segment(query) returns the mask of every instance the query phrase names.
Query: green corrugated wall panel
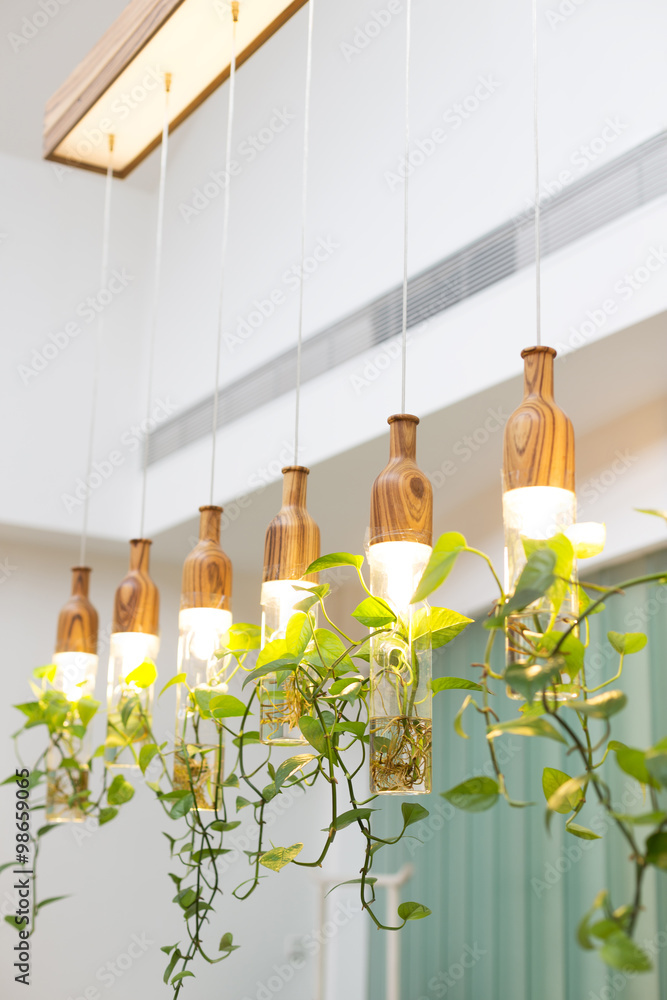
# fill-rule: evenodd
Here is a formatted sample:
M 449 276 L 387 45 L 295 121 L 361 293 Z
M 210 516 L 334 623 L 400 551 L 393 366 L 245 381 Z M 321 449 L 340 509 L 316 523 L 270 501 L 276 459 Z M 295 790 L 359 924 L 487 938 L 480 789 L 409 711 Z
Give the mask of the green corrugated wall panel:
M 667 875 L 649 874 L 645 896 L 647 909 L 640 922 L 638 940 L 658 944 L 654 972 L 631 980 L 606 970 L 597 957 L 580 949 L 575 940 L 576 925 L 600 888 L 610 887 L 614 906 L 630 901 L 633 892 L 627 844 L 615 830 L 590 845 L 564 833 L 561 817 L 554 817 L 551 836 L 546 832 L 541 781 L 543 767 L 548 764 L 574 774 L 578 768 L 558 744 L 507 736 L 501 743 L 509 791 L 516 800 L 536 802 L 532 808 L 512 809 L 502 802 L 489 812 L 470 816 L 454 810 L 437 794 L 477 773 L 488 773 L 481 716 L 467 712 L 463 724 L 471 739 L 462 741 L 453 731 L 453 719 L 464 695 L 460 693 L 439 695 L 434 702 L 434 794 L 420 800 L 431 811 L 430 819 L 412 829 L 424 844 L 409 840 L 378 854 L 377 871 L 397 871 L 405 862 L 414 865 L 415 874 L 402 896 L 430 906 L 434 916 L 407 926 L 401 934 L 402 973 L 401 1000 L 618 1000 L 665 1000 L 667 996 Z M 606 630 L 648 632 L 649 644 L 645 651 L 627 659 L 623 678 L 617 684 L 629 694 L 629 707 L 614 719 L 614 737 L 642 748 L 667 734 L 667 588 L 641 588 L 610 600 L 608 610 L 592 619 L 590 661 L 597 672 L 590 685 L 614 675 L 616 663 L 606 652 Z M 435 673 L 474 678 L 470 663 L 482 659 L 485 634 L 476 625 L 435 657 Z M 667 552 L 660 552 L 606 572 L 595 579 L 606 584 L 661 570 L 667 563 Z M 385 1000 L 385 934 L 371 933 L 370 1000 Z M 607 770 L 615 796 L 628 795 L 629 810 L 640 809 L 639 786 L 612 765 Z M 400 801 L 389 800 L 377 824 L 381 834 L 400 828 Z M 589 804 L 581 820 L 587 826 L 596 807 Z M 499 697 L 504 717 L 512 715 L 512 705 Z

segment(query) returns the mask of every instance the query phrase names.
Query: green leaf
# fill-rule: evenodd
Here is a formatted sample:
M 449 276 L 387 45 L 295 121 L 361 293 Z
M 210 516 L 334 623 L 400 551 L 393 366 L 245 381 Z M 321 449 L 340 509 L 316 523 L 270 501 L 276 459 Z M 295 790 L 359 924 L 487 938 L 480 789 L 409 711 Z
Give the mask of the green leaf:
M 319 720 L 309 716 L 303 716 L 299 722 L 299 727 L 302 734 L 309 744 L 315 748 L 319 754 L 327 755 L 328 751 L 327 743 L 324 730 Z
M 237 698 L 227 694 L 215 695 L 210 699 L 209 706 L 209 710 L 215 719 L 238 717 L 242 717 L 246 714 L 247 706 Z
M 100 809 L 99 818 L 99 825 L 101 826 L 114 819 L 118 813 L 118 809 L 114 807 L 104 807 Z
M 146 660 L 127 675 L 125 679 L 125 685 L 133 684 L 140 689 L 147 689 L 153 684 L 157 678 L 157 670 L 155 665 L 151 660 Z
M 96 713 L 100 706 L 100 702 L 88 695 L 85 695 L 78 701 L 77 710 L 81 721 L 84 727 L 87 727 L 89 723 Z
M 277 872 L 293 861 L 303 849 L 303 844 L 299 843 L 288 847 L 276 847 L 262 855 L 259 860 L 263 866 Z
M 561 743 L 566 743 L 565 739 L 561 736 L 549 721 L 540 716 L 532 718 L 521 718 L 491 725 L 487 732 L 487 738 L 494 738 L 505 733 L 530 737 L 534 736 L 549 738 Z
M 169 812 L 170 817 L 173 819 L 177 819 L 186 815 L 193 807 L 195 803 L 194 795 L 190 792 L 187 793 L 178 799 L 177 799 Z
M 322 666 L 329 670 L 339 660 L 336 673 L 356 672 L 357 669 L 347 653 L 347 648 L 339 637 L 329 630 L 323 628 L 315 630 L 315 639 Z
M 277 791 L 281 788 L 285 781 L 317 757 L 310 754 L 302 754 L 290 758 L 282 763 L 278 768 L 275 779 L 275 785 Z
M 462 718 L 467 708 L 472 702 L 472 695 L 467 695 L 454 719 L 454 730 L 460 738 L 467 739 L 469 738 L 463 729 L 462 724 Z
M 228 932 L 223 935 L 220 942 L 218 951 L 230 953 L 234 950 L 238 950 L 239 946 L 233 945 L 233 934 Z
M 642 949 L 623 932 L 619 929 L 608 936 L 600 952 L 600 956 L 607 965 L 624 971 L 643 972 L 650 971 L 653 967 L 651 960 Z
M 578 926 L 577 933 L 577 939 L 580 946 L 586 950 L 594 950 L 594 945 L 590 936 L 591 931 L 590 922 L 593 916 L 604 904 L 608 896 L 607 890 L 601 890 L 597 895 L 591 908 L 582 919 Z
M 422 904 L 414 902 L 403 902 L 398 908 L 398 916 L 405 921 L 422 919 L 430 915 L 432 911 Z
M 563 632 L 551 631 L 544 634 L 539 641 L 539 651 L 545 651 L 552 654 L 556 646 L 560 644 L 559 654 L 562 658 L 562 664 L 559 660 L 558 668 L 567 672 L 571 680 L 575 679 L 583 667 L 586 649 L 580 639 L 572 632 L 564 636 Z
M 409 803 L 403 802 L 401 807 L 404 825 L 404 829 L 411 825 L 420 822 L 429 816 L 429 811 L 422 806 L 416 803 Z
M 649 837 L 646 844 L 647 850 L 646 858 L 647 862 L 662 870 L 667 871 L 667 832 L 661 831 Z
M 626 824 L 656 826 L 662 824 L 667 818 L 667 813 L 663 812 L 653 812 L 635 815 L 612 812 L 613 817 Z
M 455 677 L 442 677 L 434 679 L 431 683 L 431 688 L 434 695 L 446 690 L 467 690 L 484 691 L 483 686 L 473 681 Z
M 643 784 L 650 785 L 655 788 L 659 788 L 660 784 L 649 772 L 646 762 L 646 754 L 641 750 L 629 747 L 619 741 L 611 740 L 608 748 L 615 753 L 617 762 L 620 769 Z
M 411 603 L 417 603 L 425 599 L 442 584 L 451 572 L 460 553 L 468 548 L 465 537 L 457 532 L 449 532 L 440 536 L 436 543 Z
M 35 908 L 35 912 L 39 911 L 44 907 L 53 903 L 60 901 L 64 899 L 69 898 L 69 895 L 59 895 L 61 896 L 51 897 L 41 901 L 37 904 Z
M 582 586 L 578 586 L 579 610 L 580 615 L 583 615 L 593 603 L 592 599 L 583 588 Z M 600 613 L 605 610 L 605 604 L 601 603 L 596 606 L 594 610 L 590 613 L 589 617 Z
M 110 806 L 114 806 L 121 805 L 131 800 L 135 792 L 134 787 L 127 781 L 123 775 L 118 774 L 114 778 L 107 792 L 107 800 Z
M 659 517 L 667 521 L 667 511 L 656 509 L 644 509 L 636 508 L 635 510 L 638 512 Z
M 413 638 L 418 638 L 422 631 L 430 632 L 432 649 L 437 649 L 449 643 L 475 621 L 449 609 L 437 607 L 419 609 L 413 620 Z
M 347 880 L 332 887 L 326 894 L 328 896 L 336 889 L 345 885 L 358 885 L 362 883 L 362 879 L 358 878 L 358 879 Z M 366 885 L 374 886 L 377 882 L 377 877 L 369 877 L 364 880 Z M 386 845 L 378 844 L 380 845 L 374 845 L 378 848 Z
M 562 787 L 566 782 L 572 782 L 571 776 L 559 770 L 553 768 L 545 767 L 543 771 L 542 785 L 545 798 L 548 803 L 558 789 Z M 583 794 L 578 784 L 577 787 L 572 793 L 567 795 L 553 810 L 559 813 L 564 814 L 574 811 L 581 800 Z
M 48 664 L 35 668 L 33 671 L 33 676 L 38 679 L 45 679 L 50 683 L 54 682 L 57 671 L 57 664 Z
M 641 651 L 647 644 L 648 638 L 645 634 L 640 632 L 628 633 L 622 633 L 611 631 L 607 633 L 608 639 L 613 648 L 620 654 L 630 655 Z
M 531 665 L 513 664 L 506 668 L 504 679 L 509 687 L 531 703 L 537 693 L 560 683 L 560 670 L 565 668 L 564 661 L 559 657 L 554 659 L 542 660 Z
M 440 794 L 457 808 L 470 812 L 479 812 L 488 810 L 495 805 L 499 795 L 499 785 L 495 780 L 488 777 L 475 777 L 465 781 L 446 792 Z
M 627 696 L 619 690 L 615 690 L 602 693 L 587 700 L 578 700 L 565 702 L 563 707 L 576 711 L 591 718 L 602 719 L 608 719 L 622 710 L 627 703 Z
M 546 540 L 538 539 L 525 539 L 523 544 L 527 557 L 538 551 L 552 551 L 556 557 L 556 563 L 553 571 L 556 578 L 546 595 L 552 603 L 554 613 L 558 612 L 568 591 L 573 573 L 574 561 L 574 546 L 568 537 L 562 533 L 558 533 Z
M 312 626 L 310 617 L 302 612 L 298 612 L 290 617 L 287 625 L 285 642 L 286 644 L 287 653 L 292 656 L 298 661 L 300 661 L 312 636 Z
M 570 823 L 565 826 L 566 831 L 583 840 L 590 840 L 601 839 L 599 835 L 587 828 L 575 823 Z
M 352 612 L 352 616 L 363 625 L 373 629 L 377 629 L 395 622 L 396 616 L 389 605 L 383 600 L 377 597 L 368 597 L 358 605 L 356 609 Z
M 353 566 L 360 569 L 364 561 L 364 557 L 360 555 L 355 555 L 343 552 L 339 552 L 323 556 L 312 562 L 305 572 L 303 576 L 309 576 L 324 570 L 336 568 L 344 566 Z
M 245 798 L 241 796 L 237 796 L 236 801 L 236 811 L 237 813 L 242 809 L 251 805 L 251 803 Z
M 550 824 L 551 816 L 554 812 L 561 813 L 569 812 L 579 804 L 583 795 L 583 788 L 585 780 L 585 775 L 581 777 L 570 778 L 558 785 L 549 797 L 547 801 L 547 828 Z
M 361 690 L 366 680 L 362 675 L 357 674 L 355 675 L 347 675 L 334 681 L 330 686 L 327 698 L 332 698 L 346 700 L 351 702 L 356 700 L 360 696 Z
M 187 970 L 178 973 L 172 977 L 170 981 L 170 985 L 173 985 L 181 981 L 187 977 L 195 977 L 193 972 Z
M 236 652 L 247 652 L 260 648 L 261 640 L 261 630 L 257 625 L 246 623 L 237 623 L 230 627 L 227 645 L 227 649 Z
M 139 756 L 139 765 L 143 774 L 145 774 L 148 767 L 155 756 L 159 753 L 159 747 L 155 744 L 147 744 L 141 748 Z
M 499 610 L 497 616 L 486 623 L 486 627 L 497 627 L 503 624 L 506 618 L 513 613 L 523 610 L 537 600 L 545 596 L 555 582 L 555 572 L 557 560 L 556 553 L 550 548 L 538 548 L 530 554 L 517 582 L 514 593 L 510 599 Z
M 165 970 L 162 980 L 164 983 L 168 983 L 171 975 L 175 968 L 178 961 L 182 956 L 179 948 L 176 949 L 169 960 L 169 964 Z
M 167 682 L 159 693 L 158 698 L 160 698 L 164 692 L 174 685 L 180 684 L 185 682 L 187 678 L 187 673 L 183 672 L 176 675 Z
M 365 820 L 369 819 L 371 814 L 376 810 L 372 808 L 364 807 L 349 810 L 335 818 L 330 828 L 340 831 L 350 826 L 360 820 Z
M 645 757 L 647 769 L 654 779 L 658 781 L 663 787 L 667 787 L 667 738 L 659 742 L 647 751 Z
M 230 832 L 241 825 L 241 821 L 226 821 L 218 820 L 220 821 L 215 821 L 210 825 L 210 829 L 217 832 Z

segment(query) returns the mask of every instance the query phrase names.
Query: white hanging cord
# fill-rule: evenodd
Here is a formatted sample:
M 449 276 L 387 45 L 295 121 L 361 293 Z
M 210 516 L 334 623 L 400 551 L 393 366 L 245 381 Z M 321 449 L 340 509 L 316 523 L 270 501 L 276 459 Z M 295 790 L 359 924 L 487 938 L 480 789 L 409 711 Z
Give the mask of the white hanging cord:
M 412 0 L 407 0 L 406 9 L 406 67 L 405 90 L 405 165 L 404 198 L 404 246 L 403 279 L 402 345 L 401 405 L 401 413 L 406 413 L 407 336 L 408 326 L 408 274 L 409 252 L 409 183 L 410 129 L 410 80 L 411 58 L 412 4 Z
M 139 538 L 144 538 L 149 446 L 149 431 L 151 412 L 154 369 L 155 346 L 158 322 L 162 263 L 166 182 L 168 155 L 169 121 L 169 96 L 172 77 L 171 73 L 165 73 L 165 97 L 161 152 L 156 239 L 155 271 L 149 351 L 146 417 L 144 436 L 143 473 L 140 526 Z
M 102 310 L 98 315 L 95 338 L 92 383 L 92 394 L 87 461 L 86 488 L 83 510 L 83 519 L 80 544 L 80 566 L 85 566 L 88 531 L 90 496 L 91 492 L 89 485 L 94 457 L 94 448 L 97 413 L 100 361 L 104 327 L 104 314 Z M 100 281 L 100 290 L 106 289 L 108 281 L 110 246 L 111 202 L 113 171 L 114 136 L 109 134 L 109 161 L 106 176 L 104 203 L 102 250 Z
M 212 424 L 212 447 L 210 489 L 210 505 L 214 504 L 216 451 L 219 405 L 221 348 L 222 340 L 226 262 L 229 232 L 231 175 L 231 160 L 235 103 L 237 43 L 237 25 L 239 13 L 239 2 L 231 2 L 232 22 L 232 51 L 230 67 L 225 166 L 225 186 L 223 206 L 223 223 L 220 271 L 220 285 L 215 373 L 215 385 Z
M 304 270 L 306 251 L 306 235 L 308 200 L 308 177 L 309 155 L 310 120 L 313 50 L 313 33 L 315 0 L 309 0 L 309 10 L 304 117 L 304 130 L 302 180 L 301 258 L 301 263 L 296 370 L 294 461 L 295 466 L 299 464 L 299 441 L 302 352 L 304 305 Z
M 541 324 L 541 224 L 540 191 L 541 184 L 540 171 L 539 130 L 539 60 L 538 37 L 538 0 L 533 0 L 533 57 L 534 119 L 534 151 L 535 173 L 535 206 L 534 210 L 535 228 L 536 297 L 536 330 L 537 346 L 541 346 L 542 335 Z

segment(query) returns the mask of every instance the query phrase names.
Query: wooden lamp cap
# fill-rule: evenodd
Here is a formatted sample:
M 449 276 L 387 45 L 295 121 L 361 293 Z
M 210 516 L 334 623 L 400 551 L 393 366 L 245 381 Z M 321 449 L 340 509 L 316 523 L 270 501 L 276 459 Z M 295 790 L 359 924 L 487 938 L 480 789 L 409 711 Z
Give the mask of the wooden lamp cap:
M 220 540 L 222 507 L 207 505 L 199 508 L 200 516 L 199 541 L 186 558 L 183 568 L 181 598 L 181 609 L 194 608 L 215 608 L 231 610 L 232 580 L 232 563 L 221 547 Z
M 288 466 L 283 469 L 283 493 L 281 509 L 269 524 L 265 538 L 265 548 L 263 582 L 279 580 L 297 580 L 302 578 L 308 566 L 320 556 L 320 529 L 306 508 L 308 468 L 301 466 Z
M 72 591 L 70 597 L 60 612 L 58 623 L 55 653 L 70 652 L 83 653 L 96 655 L 98 643 L 98 614 L 88 597 L 91 567 L 73 567 L 72 572 Z
M 548 486 L 561 488 L 575 492 L 575 452 L 574 433 L 571 421 L 557 405 L 554 398 L 554 384 L 553 363 L 557 353 L 552 347 L 538 346 L 525 349 L 521 352 L 524 363 L 524 399 L 509 419 L 504 429 L 504 442 L 503 483 L 505 491 L 525 487 Z
M 159 627 L 159 595 L 158 588 L 149 576 L 149 561 L 151 541 L 147 539 L 132 539 L 130 543 L 130 570 L 116 591 L 114 605 L 112 632 L 138 632 L 157 635 Z
M 370 544 L 392 541 L 410 541 L 432 545 L 433 499 L 432 488 L 429 478 L 416 465 L 416 430 L 419 420 L 416 416 L 408 414 L 397 414 L 387 418 L 390 425 L 390 458 L 387 465 L 374 482 L 371 493 Z

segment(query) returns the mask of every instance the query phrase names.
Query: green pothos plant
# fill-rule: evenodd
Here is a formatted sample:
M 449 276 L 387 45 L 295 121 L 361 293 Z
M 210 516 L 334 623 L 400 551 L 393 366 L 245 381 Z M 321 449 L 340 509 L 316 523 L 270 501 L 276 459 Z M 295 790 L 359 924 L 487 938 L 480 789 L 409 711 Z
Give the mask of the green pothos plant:
M 363 557 L 339 552 L 314 562 L 305 575 L 342 566 L 355 569 L 365 596 L 352 617 L 371 631 L 360 641 L 349 636 L 328 614 L 329 585 L 307 585 L 283 636 L 260 648 L 260 628 L 249 624 L 232 625 L 227 648 L 219 651 L 220 677 L 191 690 L 183 673 L 172 678 L 162 690 L 178 685 L 194 728 L 215 726 L 217 743 L 177 745 L 157 741 L 147 717 L 142 718 L 143 742 L 136 745 L 136 726 L 126 735 L 139 765 L 172 827 L 166 836 L 173 865 L 174 903 L 184 923 L 179 941 L 162 949 L 168 957 L 164 977 L 177 996 L 195 974 L 198 959 L 211 964 L 229 959 L 237 947 L 231 930 L 213 926 L 228 854 L 233 851 L 239 813 L 252 819 L 254 842 L 246 852 L 247 870 L 232 894 L 241 901 L 257 891 L 267 871 L 287 878 L 289 867 L 321 867 L 338 833 L 353 824 L 361 834 L 360 877 L 355 880 L 363 908 L 378 928 L 394 931 L 431 913 L 425 904 L 412 901 L 400 905 L 395 923 L 387 925 L 376 915 L 373 868 L 378 853 L 428 816 L 428 809 L 413 800 L 402 802 L 402 821 L 392 837 L 379 837 L 372 826 L 381 797 L 363 797 L 370 745 L 368 667 L 371 639 L 393 633 L 401 626 L 389 605 L 370 594 L 362 573 Z M 461 555 L 470 554 L 487 562 L 499 594 L 486 624 L 489 639 L 477 682 L 448 676 L 432 681 L 432 692 L 467 690 L 454 726 L 463 738 L 462 715 L 471 708 L 482 714 L 495 777 L 472 778 L 441 794 L 462 810 L 483 811 L 503 800 L 513 807 L 525 806 L 511 798 L 494 746 L 506 733 L 564 743 L 576 764 L 572 774 L 546 767 L 543 782 L 548 822 L 562 814 L 568 834 L 589 840 L 600 836 L 580 822 L 587 802 L 594 797 L 626 839 L 635 876 L 634 898 L 619 904 L 603 889 L 580 924 L 578 939 L 583 948 L 596 948 L 607 965 L 645 972 L 651 961 L 633 939 L 641 910 L 644 878 L 651 866 L 667 870 L 667 739 L 643 752 L 610 739 L 612 717 L 625 707 L 626 695 L 610 687 L 622 671 L 624 659 L 645 646 L 645 635 L 609 632 L 609 641 L 619 656 L 619 670 L 615 678 L 591 689 L 587 684 L 585 657 L 590 644 L 588 621 L 610 598 L 642 583 L 667 583 L 667 572 L 630 580 L 612 589 L 575 582 L 575 558 L 587 555 L 562 535 L 526 546 L 527 562 L 513 592 L 507 595 L 488 556 L 468 546 L 462 535 L 452 532 L 439 538 L 413 601 L 423 601 L 447 578 Z M 319 781 L 329 788 L 330 816 L 317 856 L 304 859 L 303 844 L 277 845 L 266 842 L 268 803 L 297 786 L 305 792 Z M 259 745 L 258 687 L 268 676 L 290 678 L 300 708 L 299 727 L 305 743 L 300 752 L 273 765 L 272 748 Z M 50 743 L 62 744 L 63 732 L 88 725 L 98 704 L 65 705 L 44 667 L 34 701 L 18 707 L 28 717 L 22 730 L 46 724 Z M 522 629 L 522 660 L 499 674 L 490 667 L 493 645 L 509 633 L 513 616 L 529 614 L 545 598 L 554 609 L 576 587 L 580 613 L 565 619 L 535 614 L 530 629 Z M 135 791 L 126 777 L 117 774 L 110 785 L 104 770 L 101 791 L 94 800 L 89 789 L 72 789 L 69 803 L 104 824 Z M 648 790 L 652 808 L 636 816 L 618 812 L 603 770 L 609 759 Z M 470 624 L 470 619 L 446 608 L 428 610 L 428 628 L 433 649 L 446 645 Z M 503 723 L 489 701 L 506 685 L 521 700 L 516 717 Z M 138 688 L 155 680 L 153 664 L 143 664 L 134 680 Z M 234 674 L 243 675 L 243 700 L 228 693 L 226 684 Z M 34 785 L 44 784 L 44 754 L 32 771 Z M 49 825 L 30 834 L 36 850 Z M 90 764 L 105 751 L 103 746 L 91 757 Z M 327 626 L 318 628 L 317 611 Z M 602 722 L 602 734 L 592 732 Z

